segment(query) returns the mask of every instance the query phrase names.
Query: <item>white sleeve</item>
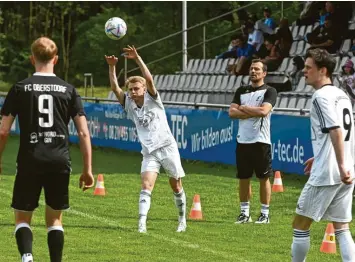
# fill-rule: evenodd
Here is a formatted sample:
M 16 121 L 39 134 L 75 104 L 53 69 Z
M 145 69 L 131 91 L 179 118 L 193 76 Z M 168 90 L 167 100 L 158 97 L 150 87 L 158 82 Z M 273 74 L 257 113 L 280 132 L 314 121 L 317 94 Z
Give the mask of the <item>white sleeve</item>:
M 313 101 L 313 106 L 317 115 L 318 116 L 322 132 L 325 133 L 329 133 L 329 130 L 333 129 L 341 127 L 340 126 L 340 120 L 337 115 L 336 111 L 333 104 L 332 103 L 329 99 L 322 97 L 315 97 Z
M 147 91 L 145 95 L 148 96 L 149 100 L 148 98 L 148 101 L 152 101 L 157 104 L 158 104 L 159 107 L 164 108 L 159 92 L 157 90 L 157 96 L 155 98 L 150 95 L 148 91 Z

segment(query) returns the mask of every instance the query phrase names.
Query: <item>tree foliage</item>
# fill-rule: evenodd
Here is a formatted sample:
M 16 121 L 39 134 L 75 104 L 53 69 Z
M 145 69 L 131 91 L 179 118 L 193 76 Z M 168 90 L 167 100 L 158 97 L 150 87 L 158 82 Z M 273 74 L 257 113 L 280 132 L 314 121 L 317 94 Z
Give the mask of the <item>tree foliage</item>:
M 99 2 L 19 2 L 13 1 L 9 2 L 0 2 L 0 81 L 15 82 L 30 75 L 34 70 L 29 61 L 31 42 L 41 36 L 49 36 L 57 43 L 59 52 L 59 62 L 55 70 L 57 75 L 78 86 L 83 85 L 83 73 L 93 73 L 95 85 L 108 85 L 107 72 L 107 66 L 104 59 L 105 54 L 113 54 L 120 57 L 118 66 L 119 70 L 125 67 L 124 59 L 121 55 L 123 47 L 129 44 L 134 45 L 138 48 L 159 39 L 178 32 L 182 30 L 182 2 L 167 1 L 163 2 L 139 2 L 135 1 Z M 147 63 L 157 60 L 176 52 L 179 54 L 149 65 L 153 74 L 166 74 L 181 70 L 182 60 L 181 56 L 182 44 L 182 34 L 177 35 L 139 50 L 140 54 Z M 193 1 L 187 3 L 187 25 L 190 27 L 250 3 L 233 1 L 225 2 L 205 2 Z M 239 22 L 235 13 L 221 18 L 205 25 L 206 40 L 216 37 L 239 27 Z M 123 39 L 116 41 L 109 39 L 104 32 L 104 24 L 112 16 L 122 17 L 126 22 L 128 27 L 128 33 Z M 188 47 L 197 46 L 188 50 L 188 58 L 203 58 L 203 48 L 199 43 L 203 42 L 203 27 L 199 26 L 187 32 Z M 206 43 L 206 58 L 212 58 L 227 48 L 230 38 L 230 34 Z M 257 13 L 262 19 L 262 8 L 266 5 L 272 9 L 276 20 L 280 18 L 281 2 L 264 2 L 248 7 L 248 11 Z M 299 12 L 297 2 L 285 2 L 284 10 L 290 21 L 294 21 Z M 128 61 L 128 71 L 136 68 L 136 64 Z M 127 75 L 139 73 L 134 70 Z

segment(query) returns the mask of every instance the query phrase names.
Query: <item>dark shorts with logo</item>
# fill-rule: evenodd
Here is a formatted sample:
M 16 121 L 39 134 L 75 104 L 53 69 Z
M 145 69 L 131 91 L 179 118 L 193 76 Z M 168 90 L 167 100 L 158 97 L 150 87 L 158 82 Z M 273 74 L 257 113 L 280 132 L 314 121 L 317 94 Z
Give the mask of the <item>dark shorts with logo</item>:
M 246 144 L 237 143 L 236 154 L 237 178 L 242 179 L 247 179 L 252 177 L 254 172 L 255 172 L 256 177 L 261 178 L 266 178 L 272 176 L 273 172 L 272 168 L 271 145 L 257 142 L 258 143 Z
M 53 209 L 56 210 L 64 210 L 69 208 L 69 194 L 68 190 L 70 177 L 70 172 L 67 171 L 63 172 L 56 172 L 54 171 L 43 173 L 28 171 L 22 169 L 17 171 L 14 185 L 12 202 L 11 207 L 17 210 L 24 211 L 34 211 L 38 206 L 42 188 L 44 189 L 45 203 Z

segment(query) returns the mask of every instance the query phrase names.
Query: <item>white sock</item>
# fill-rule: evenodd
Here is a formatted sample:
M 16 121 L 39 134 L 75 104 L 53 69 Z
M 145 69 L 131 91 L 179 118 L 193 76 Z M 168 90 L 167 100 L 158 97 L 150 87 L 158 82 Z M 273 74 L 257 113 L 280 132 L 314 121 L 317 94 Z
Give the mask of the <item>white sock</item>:
M 265 215 L 265 216 L 269 216 L 269 205 L 261 204 L 261 213 Z
M 250 209 L 249 202 L 240 202 L 241 213 L 243 213 L 247 216 L 251 215 L 250 214 L 249 211 Z
M 179 213 L 179 222 L 184 221 L 186 222 L 186 195 L 183 189 L 178 193 L 175 193 L 174 191 L 174 196 L 175 204 L 178 209 Z
M 294 229 L 293 238 L 293 242 L 291 247 L 292 257 L 292 262 L 304 262 L 306 258 L 308 252 L 310 248 L 310 232 L 309 230 L 303 231 L 305 230 L 300 230 Z
M 151 191 L 147 190 L 141 190 L 139 200 L 139 221 L 142 223 L 146 223 L 148 211 L 149 211 L 151 202 Z
M 22 258 L 22 262 L 33 262 L 33 258 L 32 254 L 28 253 L 24 254 L 23 254 Z
M 335 230 L 335 235 L 338 242 L 342 259 L 343 262 L 351 262 L 355 261 L 355 246 L 349 229 L 337 229 L 339 230 Z

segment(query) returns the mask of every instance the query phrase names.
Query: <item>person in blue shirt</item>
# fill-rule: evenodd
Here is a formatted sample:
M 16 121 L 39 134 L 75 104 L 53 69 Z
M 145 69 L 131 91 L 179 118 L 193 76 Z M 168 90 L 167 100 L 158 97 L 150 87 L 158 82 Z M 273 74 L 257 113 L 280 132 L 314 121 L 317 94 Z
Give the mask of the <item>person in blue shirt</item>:
M 264 21 L 264 25 L 265 24 L 271 28 L 273 31 L 276 27 L 276 24 L 274 20 L 271 16 L 271 10 L 267 7 L 266 6 L 263 10 L 265 19 Z

